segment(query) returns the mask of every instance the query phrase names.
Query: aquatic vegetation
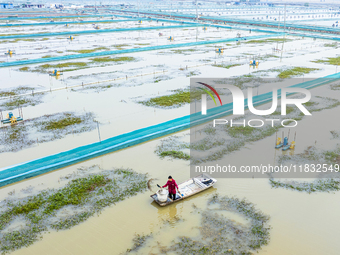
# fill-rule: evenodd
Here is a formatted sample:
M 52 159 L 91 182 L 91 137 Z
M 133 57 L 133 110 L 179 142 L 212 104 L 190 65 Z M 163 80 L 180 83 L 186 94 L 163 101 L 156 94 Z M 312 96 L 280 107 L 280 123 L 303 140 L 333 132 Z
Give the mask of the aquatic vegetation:
M 19 107 L 34 106 L 38 104 L 42 103 L 42 98 L 44 95 L 43 93 L 35 94 L 34 93 L 35 88 L 34 88 L 23 86 L 14 89 L 8 90 L 0 91 L 0 98 L 3 97 L 7 97 L 6 99 L 2 99 L 0 103 L 0 105 L 1 109 L 6 111 L 15 109 Z M 28 95 L 22 95 L 24 94 L 30 94 Z
M 76 134 L 90 131 L 97 127 L 94 121 L 94 117 L 92 113 L 87 113 L 82 115 L 78 115 L 74 113 L 66 112 L 51 115 L 47 115 L 40 117 L 26 120 L 15 125 L 10 125 L 6 126 L 1 129 L 5 139 L 0 139 L 0 153 L 12 151 L 13 152 L 27 148 L 36 144 L 43 143 L 62 138 L 69 134 Z
M 19 68 L 19 71 L 28 71 L 29 69 L 29 67 L 23 67 Z
M 40 58 L 50 58 L 55 56 L 49 55 L 45 55 Z M 26 67 L 27 69 L 26 70 L 22 68 L 19 68 L 20 71 L 27 71 L 28 69 L 28 67 Z
M 332 42 L 334 43 L 326 43 L 325 42 L 324 47 L 332 47 L 337 48 L 338 47 L 338 43 L 336 42 Z
M 240 64 L 228 64 L 230 65 L 224 64 L 215 64 L 211 66 L 218 67 L 229 69 L 233 67 L 240 66 L 242 65 Z
M 206 50 L 202 49 L 204 48 L 199 49 L 191 48 L 189 49 L 174 49 L 168 52 L 168 54 L 174 53 L 177 54 L 181 54 L 188 55 L 192 53 L 193 52 L 210 52 Z
M 21 71 L 26 71 L 43 73 L 47 73 L 53 69 L 58 69 L 73 67 L 70 69 L 64 69 L 61 71 L 65 72 L 69 71 L 78 70 L 85 68 L 89 65 L 88 64 L 87 62 L 64 62 L 66 63 L 52 64 L 46 64 L 40 65 L 34 68 L 30 68 L 28 67 L 18 69 Z M 53 56 L 47 55 L 43 57 L 47 57 L 45 58 L 52 57 Z
M 42 96 L 42 94 L 41 94 L 34 96 L 18 97 L 14 97 L 10 99 L 2 101 L 0 104 L 1 109 L 6 110 L 11 110 L 15 109 L 19 107 L 34 106 L 42 102 L 41 98 Z
M 286 107 L 286 114 L 289 114 L 295 111 L 296 109 L 292 107 L 288 107 L 290 106 Z M 279 115 L 281 114 L 281 110 L 279 111 L 278 110 L 274 111 L 271 115 Z M 305 103 L 305 106 L 311 106 L 315 104 L 315 102 L 310 102 L 312 101 Z
M 119 50 L 123 49 L 123 47 L 131 46 L 128 44 L 116 44 L 111 46 L 114 47 Z
M 321 59 L 314 61 L 311 62 L 318 63 L 326 63 L 332 65 L 339 65 L 340 63 L 340 57 L 330 57 L 332 58 L 328 58 L 325 60 Z
M 254 205 L 244 199 L 243 200 L 233 197 L 232 198 L 215 196 L 208 200 L 208 205 L 219 205 L 219 208 L 215 210 L 206 210 L 202 212 L 201 226 L 199 228 L 200 232 L 200 236 L 196 238 L 181 237 L 179 241 L 174 244 L 170 249 L 178 254 L 251 254 L 269 243 L 270 233 L 269 235 L 270 226 L 268 225 L 269 217 L 256 209 Z M 238 224 L 231 220 L 217 213 L 224 211 L 231 211 L 242 215 L 250 221 L 249 225 Z
M 9 90 L 0 91 L 0 97 L 7 97 L 22 94 L 20 93 L 24 93 L 28 91 L 34 91 L 35 89 L 35 88 L 23 86 L 22 86 Z
M 83 54 L 86 53 L 90 53 L 98 51 L 106 51 L 110 50 L 109 48 L 105 47 L 99 47 L 91 49 L 73 50 L 68 50 L 68 52 L 75 52 Z
M 170 95 L 169 95 L 152 98 L 146 101 L 142 101 L 138 102 L 141 103 L 147 106 L 151 106 L 168 107 L 174 106 L 179 107 L 183 105 L 191 102 L 191 100 L 198 99 L 201 97 L 202 91 L 196 90 L 194 91 L 184 90 L 180 89 L 182 90 L 175 90 L 170 92 L 176 92 Z
M 107 85 L 101 85 L 85 86 L 77 89 L 73 88 L 72 87 L 71 91 L 81 91 L 94 90 L 96 92 L 106 91 L 108 89 L 114 87 L 118 87 L 121 85 L 117 84 L 111 84 Z
M 150 45 L 150 43 L 136 43 L 135 45 L 145 46 L 146 45 Z
M 268 180 L 270 181 L 270 185 L 274 188 L 282 188 L 299 191 L 302 192 L 312 193 L 317 192 L 330 192 L 339 191 L 340 189 L 340 179 L 334 179 L 330 178 L 332 179 L 321 179 L 314 181 L 310 182 L 288 181 L 281 181 L 272 179 Z
M 217 194 L 209 198 L 207 204 L 209 208 L 202 210 L 193 205 L 193 214 L 200 215 L 200 225 L 193 227 L 199 229 L 199 234 L 194 237 L 180 236 L 172 241 L 169 246 L 164 246 L 158 242 L 155 245 L 154 234 L 147 236 L 148 242 L 156 254 L 179 254 L 183 255 L 192 254 L 224 254 L 241 255 L 239 254 L 249 255 L 259 251 L 263 246 L 268 245 L 270 238 L 270 232 L 269 217 L 255 207 L 255 205 L 244 199 L 240 199 L 235 197 L 220 196 Z M 224 216 L 223 212 L 232 212 L 244 218 L 247 222 L 245 223 L 236 222 L 228 217 Z M 179 218 L 173 223 L 179 226 L 183 222 Z M 137 241 L 137 243 L 142 243 L 145 247 L 145 239 L 142 239 L 141 242 Z M 217 206 L 217 209 L 210 209 L 209 206 Z M 126 253 L 133 252 L 133 249 L 128 249 Z M 132 240 L 135 242 L 135 238 Z
M 332 130 L 334 131 L 330 131 L 331 134 L 333 139 L 339 139 L 340 137 L 340 132 L 338 131 Z
M 85 62 L 64 62 L 66 63 L 62 63 L 55 65 L 51 65 L 52 68 L 56 68 L 54 67 L 60 68 L 75 67 L 83 67 L 87 66 L 87 63 Z
M 67 115 L 63 118 L 57 121 L 44 122 L 40 124 L 44 125 L 44 128 L 47 130 L 62 129 L 66 127 L 71 125 L 78 124 L 82 123 L 82 119 L 78 117 L 73 117 L 72 114 L 64 114 Z
M 65 72 L 73 71 L 88 68 L 95 66 L 94 64 L 112 62 L 120 64 L 126 62 L 136 61 L 136 58 L 132 57 L 111 57 L 107 56 L 109 57 L 101 57 L 91 58 L 89 62 L 67 62 L 55 64 L 43 64 L 38 66 L 34 68 L 25 67 L 19 68 L 19 71 L 25 71 L 42 73 L 46 73 L 50 72 L 55 69 Z M 50 55 L 46 55 L 41 58 L 45 58 L 54 57 Z M 96 49 L 102 49 L 106 47 L 104 47 L 100 47 Z M 62 50 L 61 52 L 57 52 L 59 53 L 63 53 Z M 104 65 L 98 65 L 101 66 L 106 66 Z
M 162 158 L 167 157 L 168 157 L 186 160 L 190 159 L 190 156 L 186 153 L 182 152 L 183 149 L 187 149 L 189 148 L 189 144 L 184 142 L 180 140 L 180 138 L 184 138 L 186 136 L 182 137 L 175 136 L 171 136 L 169 137 L 161 140 L 160 146 L 159 144 L 154 152 Z
M 146 235 L 142 234 L 144 235 L 135 234 L 135 236 L 132 241 L 133 241 L 133 245 L 132 248 L 127 249 L 127 250 L 126 254 L 127 253 L 138 251 L 138 249 L 144 245 L 146 241 L 152 237 L 152 234 Z
M 307 74 L 313 71 L 320 70 L 317 68 L 313 68 L 299 67 L 295 67 L 283 71 L 278 74 L 278 77 L 282 79 L 291 78 L 289 77 L 296 76 L 301 76 L 303 74 Z
M 36 40 L 32 39 L 28 39 L 18 38 L 10 41 L 11 43 L 15 43 L 21 41 L 27 41 L 31 42 Z
M 195 76 L 200 74 L 200 72 L 196 71 L 191 71 L 185 75 L 187 76 L 185 77 L 188 77 Z
M 155 152 L 159 155 L 163 152 L 172 151 L 181 151 L 190 149 L 190 159 L 192 163 L 197 164 L 221 159 L 225 155 L 229 154 L 240 149 L 250 142 L 255 142 L 272 135 L 279 131 L 281 127 L 275 123 L 273 128 L 271 125 L 266 125 L 261 128 L 239 125 L 231 127 L 228 125 L 219 125 L 213 128 L 212 124 L 206 124 L 198 131 L 207 135 L 196 139 L 191 139 L 190 144 L 187 143 L 180 140 L 179 136 L 173 136 L 169 138 L 161 140 L 161 144 L 157 148 Z M 315 97 L 313 101 L 310 101 L 306 106 L 310 112 L 314 112 L 333 108 L 340 105 L 339 101 L 331 98 Z M 294 107 L 287 107 L 287 113 L 286 117 L 298 121 L 302 119 L 304 115 L 301 115 L 299 110 Z M 271 115 L 263 117 L 265 118 L 273 118 L 273 116 L 281 116 L 281 110 L 280 107 Z M 246 113 L 245 119 L 250 118 L 250 113 Z M 311 152 L 310 157 L 314 156 Z M 239 121 L 238 119 L 234 119 L 234 121 Z
M 93 165 L 88 172 L 82 171 L 82 177 L 77 176 L 70 177 L 71 180 L 64 186 L 58 189 L 50 189 L 44 190 L 35 195 L 28 196 L 18 199 L 13 199 L 9 197 L 3 202 L 0 214 L 0 252 L 4 254 L 29 245 L 42 238 L 42 234 L 52 229 L 61 230 L 70 228 L 84 221 L 95 214 L 100 212 L 103 208 L 116 203 L 146 190 L 147 184 L 147 176 L 143 174 L 139 174 L 129 169 L 123 169 L 103 170 Z M 20 228 L 16 227 L 15 229 L 11 227 L 17 221 L 21 221 L 25 223 Z M 145 240 L 143 236 L 139 236 L 135 239 L 140 243 Z
M 135 58 L 133 57 L 97 57 L 95 58 L 91 58 L 92 62 L 128 62 L 135 61 Z
M 170 151 L 164 151 L 160 153 L 160 157 L 162 158 L 167 157 L 171 157 L 176 159 L 180 159 L 189 160 L 190 158 L 191 157 L 187 154 L 181 151 L 178 151 L 172 150 Z
M 0 97 L 5 97 L 17 95 L 16 94 L 14 91 L 3 91 L 5 92 L 0 92 Z
M 261 44 L 268 43 L 279 43 L 292 41 L 292 39 L 284 38 L 270 38 L 266 39 L 262 39 L 246 41 L 244 43 L 250 44 L 261 43 Z
M 227 129 L 227 131 L 230 136 L 235 138 L 240 136 L 248 136 L 252 135 L 252 134 L 256 129 L 256 128 L 248 126 L 245 127 L 241 126 L 235 126 Z
M 270 185 L 274 188 L 283 188 L 287 189 L 294 190 L 301 192 L 313 193 L 318 192 L 334 192 L 340 190 L 340 176 L 338 172 L 334 171 L 328 171 L 327 173 L 322 171 L 320 174 L 310 181 L 284 180 L 279 179 L 275 180 L 275 176 L 271 175 L 270 181 Z M 340 164 L 340 148 L 336 148 L 335 150 L 327 151 L 320 150 L 315 147 L 309 146 L 303 153 L 295 155 L 289 155 L 281 156 L 278 161 L 279 163 L 284 165 L 289 164 L 295 164 L 300 165 L 309 164 L 307 165 L 327 164 L 327 169 L 328 169 L 335 164 Z M 331 168 L 335 170 L 334 166 Z
M 265 81 L 259 77 L 254 76 L 256 75 L 250 74 L 245 74 L 245 75 L 234 77 L 233 77 L 226 79 L 226 82 L 230 83 L 232 85 L 239 87 L 240 89 L 244 89 L 249 84 L 253 84 L 254 82 L 258 83 L 262 83 Z
M 161 81 L 169 80 L 171 78 L 165 75 L 160 75 L 154 78 L 154 83 L 157 83 Z

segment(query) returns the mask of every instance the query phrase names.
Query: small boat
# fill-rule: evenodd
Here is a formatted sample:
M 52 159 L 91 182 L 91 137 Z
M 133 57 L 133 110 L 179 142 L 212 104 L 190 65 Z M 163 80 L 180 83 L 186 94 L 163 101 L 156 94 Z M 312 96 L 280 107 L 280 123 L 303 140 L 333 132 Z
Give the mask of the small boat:
M 168 191 L 165 189 L 161 189 L 154 194 L 149 197 L 153 198 L 156 203 L 162 207 L 182 200 L 205 190 L 212 187 L 217 181 L 216 179 L 212 178 L 207 174 L 201 174 L 182 183 L 178 184 L 179 190 L 182 194 L 176 194 L 176 199 L 174 200 L 168 197 Z

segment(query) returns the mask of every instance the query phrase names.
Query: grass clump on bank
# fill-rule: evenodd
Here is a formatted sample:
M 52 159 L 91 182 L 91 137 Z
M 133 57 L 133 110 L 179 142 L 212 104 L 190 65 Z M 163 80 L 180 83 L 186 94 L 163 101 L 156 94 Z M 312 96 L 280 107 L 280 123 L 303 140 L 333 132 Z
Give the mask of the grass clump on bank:
M 313 71 L 319 70 L 318 68 L 314 68 L 298 67 L 293 67 L 295 68 L 288 69 L 280 72 L 278 75 L 279 78 L 284 79 L 289 78 L 293 76 L 300 76 L 304 74 L 307 74 Z
M 0 215 L 0 252 L 3 254 L 11 252 L 20 248 L 29 246 L 41 238 L 43 233 L 53 229 L 59 230 L 68 229 L 88 219 L 108 206 L 116 203 L 146 190 L 147 186 L 147 182 L 146 175 L 137 173 L 128 169 L 124 169 L 102 170 L 95 166 L 86 170 L 90 172 L 81 177 L 78 176 L 72 177 L 68 183 L 59 189 L 49 189 L 41 191 L 36 194 L 22 198 L 14 198 L 8 197 L 2 204 L 2 209 Z M 17 227 L 16 222 L 22 222 L 21 226 Z

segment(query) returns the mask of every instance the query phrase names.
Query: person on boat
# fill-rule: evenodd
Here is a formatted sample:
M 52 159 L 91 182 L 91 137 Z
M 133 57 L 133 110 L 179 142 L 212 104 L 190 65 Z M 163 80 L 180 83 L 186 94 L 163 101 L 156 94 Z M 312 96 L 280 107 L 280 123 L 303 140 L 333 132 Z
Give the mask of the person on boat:
M 167 183 L 163 186 L 161 187 L 164 188 L 168 186 L 169 196 L 172 200 L 175 200 L 176 198 L 176 188 L 178 191 L 178 186 L 176 182 L 172 177 L 173 176 L 169 176 L 168 179 Z

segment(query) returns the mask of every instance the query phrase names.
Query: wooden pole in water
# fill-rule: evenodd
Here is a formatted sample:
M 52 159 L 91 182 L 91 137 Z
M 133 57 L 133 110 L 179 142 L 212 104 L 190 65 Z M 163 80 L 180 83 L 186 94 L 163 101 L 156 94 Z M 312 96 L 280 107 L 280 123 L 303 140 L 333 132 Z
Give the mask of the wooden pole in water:
M 101 143 L 101 139 L 100 134 L 99 124 L 98 121 L 96 121 L 97 123 L 98 134 L 99 138 L 99 142 Z

